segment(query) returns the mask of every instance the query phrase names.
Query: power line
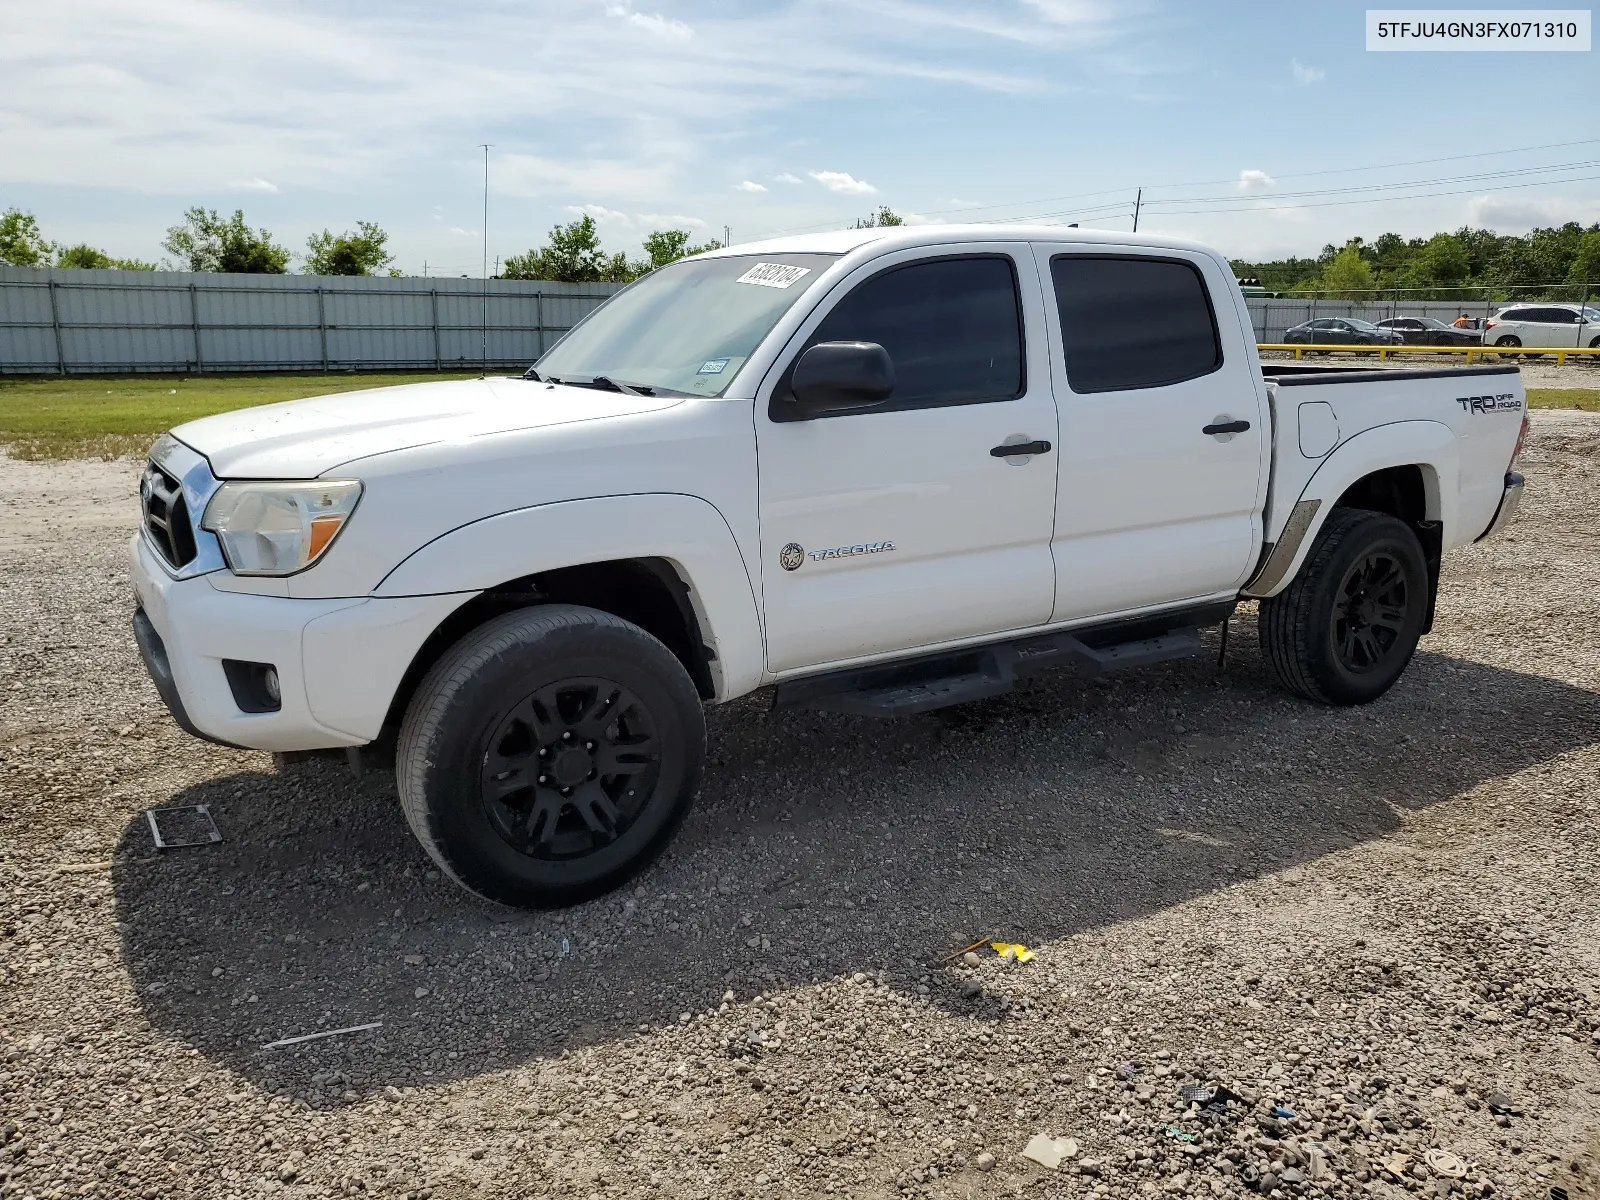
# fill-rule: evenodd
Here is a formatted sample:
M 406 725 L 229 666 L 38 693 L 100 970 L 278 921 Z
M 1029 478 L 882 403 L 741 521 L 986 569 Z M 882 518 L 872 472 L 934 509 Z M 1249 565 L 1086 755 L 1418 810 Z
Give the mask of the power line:
M 1471 188 L 1429 193 L 1421 193 L 1403 196 L 1384 196 L 1300 204 L 1280 205 L 1265 205 L 1243 209 L 1200 209 L 1163 211 L 1163 215 L 1187 215 L 1233 213 L 1249 213 L 1293 209 L 1353 205 L 1465 195 L 1548 185 L 1555 183 L 1586 182 L 1600 179 L 1600 174 L 1559 180 L 1544 180 L 1477 188 Z
M 1304 196 L 1319 196 L 1388 190 L 1491 179 L 1507 178 L 1520 175 L 1591 168 L 1600 165 L 1600 160 L 1591 159 L 1569 163 L 1419 180 L 1289 192 L 1271 192 L 1273 198 L 1294 198 Z M 1176 197 L 1153 200 L 1148 204 L 1211 203 L 1248 203 L 1259 196 L 1236 194 L 1210 197 L 1202 196 Z
M 1564 148 L 1600 143 L 1600 137 L 1576 140 L 1405 161 L 1277 174 L 1274 179 L 1291 179 L 1380 170 L 1509 155 L 1547 149 Z M 919 215 L 936 216 L 989 212 L 999 209 L 1054 203 L 1112 195 L 1124 195 L 1136 185 L 1129 185 L 1067 195 L 930 211 Z M 1144 190 L 1153 191 L 1178 187 L 1205 187 L 1239 183 L 1238 176 L 1230 178 L 1143 185 Z M 775 236 L 835 228 L 836 223 L 831 221 L 776 231 L 766 236 Z M 997 223 L 1038 219 L 1034 217 L 994 218 Z M 1153 200 L 1145 204 L 1180 202 L 1175 198 L 1169 201 Z

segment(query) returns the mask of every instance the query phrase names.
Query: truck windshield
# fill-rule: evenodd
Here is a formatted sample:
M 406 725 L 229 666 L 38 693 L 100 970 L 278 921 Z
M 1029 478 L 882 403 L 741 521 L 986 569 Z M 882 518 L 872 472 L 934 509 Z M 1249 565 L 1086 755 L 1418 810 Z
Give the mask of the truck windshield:
M 821 276 L 837 255 L 783 253 L 690 260 L 669 265 L 646 275 L 608 300 L 572 329 L 534 365 L 540 379 L 710 397 L 722 395 L 742 365 L 779 319 Z

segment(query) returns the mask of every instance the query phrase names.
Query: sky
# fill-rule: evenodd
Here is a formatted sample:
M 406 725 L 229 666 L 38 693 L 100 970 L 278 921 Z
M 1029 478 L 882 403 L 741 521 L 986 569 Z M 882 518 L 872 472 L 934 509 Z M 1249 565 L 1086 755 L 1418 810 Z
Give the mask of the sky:
M 482 272 L 486 142 L 489 260 L 542 245 L 553 225 L 592 213 L 608 250 L 638 254 L 640 237 L 658 227 L 735 241 L 845 226 L 885 204 L 913 221 L 1044 220 L 1128 230 L 1141 187 L 1140 230 L 1199 238 L 1238 258 L 1315 255 L 1324 244 L 1390 231 L 1417 237 L 1470 224 L 1518 234 L 1535 225 L 1600 221 L 1600 73 L 1593 53 L 1375 53 L 1365 50 L 1364 5 L 1120 0 L 296 0 L 0 0 L 0 205 L 34 212 L 48 238 L 159 262 L 164 231 L 192 204 L 245 215 L 299 253 L 312 233 L 377 221 L 404 272 L 472 276 Z

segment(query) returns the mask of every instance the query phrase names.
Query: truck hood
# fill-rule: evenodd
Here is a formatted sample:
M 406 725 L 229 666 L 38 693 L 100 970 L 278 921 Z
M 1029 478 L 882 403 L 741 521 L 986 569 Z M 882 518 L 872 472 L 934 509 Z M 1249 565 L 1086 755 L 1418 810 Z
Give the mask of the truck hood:
M 498 433 L 654 412 L 683 402 L 681 397 L 641 396 L 508 378 L 432 382 L 340 393 L 218 414 L 177 427 L 173 435 L 206 457 L 218 478 L 310 479 L 360 458 L 437 443 L 462 441 Z

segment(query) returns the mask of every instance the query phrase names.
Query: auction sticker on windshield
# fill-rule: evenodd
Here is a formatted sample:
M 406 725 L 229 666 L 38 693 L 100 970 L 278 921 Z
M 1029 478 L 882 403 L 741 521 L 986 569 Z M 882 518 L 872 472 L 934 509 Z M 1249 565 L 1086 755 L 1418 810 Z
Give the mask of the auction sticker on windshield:
M 718 392 L 731 377 L 736 374 L 745 361 L 747 356 L 735 356 L 705 361 L 693 374 L 671 385 L 692 394 L 707 395 Z
M 805 275 L 810 273 L 811 268 L 783 264 L 758 262 L 734 282 L 784 289 L 791 286 Z

